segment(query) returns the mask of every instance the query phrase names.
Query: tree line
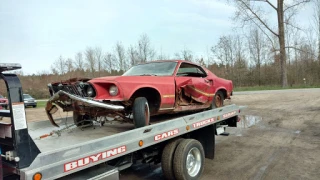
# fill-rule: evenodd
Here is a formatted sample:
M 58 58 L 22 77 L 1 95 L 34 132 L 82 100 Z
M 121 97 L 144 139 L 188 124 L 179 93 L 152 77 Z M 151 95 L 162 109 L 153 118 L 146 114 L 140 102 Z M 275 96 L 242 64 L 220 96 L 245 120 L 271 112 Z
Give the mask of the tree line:
M 305 0 L 300 0 L 291 1 L 291 4 L 287 4 L 282 0 L 277 0 L 277 5 L 274 5 L 267 0 L 263 1 L 237 0 L 239 1 L 229 1 L 237 10 L 234 16 L 234 20 L 237 24 L 232 33 L 223 35 L 208 49 L 206 54 L 201 56 L 196 56 L 190 49 L 186 48 L 171 55 L 166 54 L 153 48 L 150 38 L 147 34 L 142 34 L 138 39 L 136 43 L 125 47 L 120 41 L 116 43 L 111 50 L 106 51 L 99 47 L 88 47 L 83 51 L 79 51 L 72 57 L 65 57 L 61 55 L 51 64 L 51 72 L 44 72 L 32 75 L 20 76 L 25 91 L 39 98 L 47 98 L 48 96 L 46 85 L 51 82 L 63 80 L 75 77 L 87 77 L 91 78 L 105 76 L 116 75 L 120 75 L 129 68 L 138 63 L 143 63 L 154 60 L 175 59 L 181 59 L 191 61 L 206 67 L 219 77 L 230 79 L 233 81 L 235 87 L 258 86 L 318 86 L 320 83 L 320 0 L 309 1 Z M 308 27 L 300 27 L 295 18 L 298 13 L 299 8 L 307 3 L 313 3 L 313 13 Z M 267 6 L 257 3 L 264 3 L 273 9 L 277 15 L 278 20 L 275 25 L 267 21 L 268 19 L 263 12 Z

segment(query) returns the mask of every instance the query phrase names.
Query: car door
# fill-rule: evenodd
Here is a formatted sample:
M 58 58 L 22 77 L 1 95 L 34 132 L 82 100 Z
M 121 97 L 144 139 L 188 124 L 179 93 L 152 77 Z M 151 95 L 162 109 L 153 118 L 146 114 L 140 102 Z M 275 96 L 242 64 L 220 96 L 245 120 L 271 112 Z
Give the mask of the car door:
M 205 104 L 209 101 L 211 101 L 214 95 L 213 82 L 212 80 L 207 78 L 207 75 L 205 71 L 199 66 L 193 64 L 182 62 L 184 63 L 181 63 L 179 68 L 176 73 L 175 80 L 176 87 L 177 93 L 178 95 L 188 97 L 197 102 Z M 184 103 L 188 104 L 188 101 Z M 186 99 L 185 97 L 184 100 Z

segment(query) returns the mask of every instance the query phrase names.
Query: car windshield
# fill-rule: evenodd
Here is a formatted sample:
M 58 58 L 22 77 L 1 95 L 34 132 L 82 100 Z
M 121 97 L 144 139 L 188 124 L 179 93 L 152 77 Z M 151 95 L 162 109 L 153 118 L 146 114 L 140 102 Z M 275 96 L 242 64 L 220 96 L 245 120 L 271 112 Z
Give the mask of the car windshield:
M 26 94 L 23 95 L 24 99 L 28 99 L 32 98 L 30 95 Z
M 0 98 L 4 98 L 1 94 L 0 97 Z
M 122 75 L 124 76 L 164 76 L 173 75 L 177 62 L 153 62 L 151 63 L 141 64 L 134 66 Z

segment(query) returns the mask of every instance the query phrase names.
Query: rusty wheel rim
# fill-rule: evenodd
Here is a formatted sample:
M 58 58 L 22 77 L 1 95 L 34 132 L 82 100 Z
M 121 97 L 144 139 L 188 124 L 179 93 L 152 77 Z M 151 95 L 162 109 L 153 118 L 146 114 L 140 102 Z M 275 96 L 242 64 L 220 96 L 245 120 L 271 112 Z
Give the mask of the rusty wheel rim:
M 221 107 L 222 105 L 221 99 L 222 99 L 220 95 L 217 95 L 215 99 L 215 103 L 216 107 Z

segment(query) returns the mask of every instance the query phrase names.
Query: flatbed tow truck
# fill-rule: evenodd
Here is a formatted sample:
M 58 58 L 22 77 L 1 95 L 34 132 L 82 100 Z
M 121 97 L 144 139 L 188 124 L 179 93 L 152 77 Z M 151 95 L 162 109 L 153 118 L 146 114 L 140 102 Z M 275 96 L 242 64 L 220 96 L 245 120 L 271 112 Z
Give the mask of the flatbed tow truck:
M 23 92 L 19 78 L 14 74 L 3 73 L 4 71 L 20 69 L 22 65 L 11 63 L 7 64 L 0 64 L 0 77 L 5 81 L 9 102 L 9 110 L 0 110 L 0 116 L 6 117 L 10 119 L 9 123 L 0 122 L 0 148 L 1 152 L 0 165 L 0 179 L 21 179 L 25 180 L 58 179 L 119 179 L 119 172 L 137 162 L 161 164 L 164 177 L 168 179 L 199 179 L 203 171 L 205 158 L 214 159 L 215 135 L 228 135 L 225 131 L 226 127 L 236 127 L 239 120 L 238 115 L 243 107 L 235 105 L 229 105 L 219 108 L 186 115 L 182 115 L 169 119 L 163 119 L 145 127 L 134 129 L 133 125 L 114 122 L 100 126 L 93 123 L 91 127 L 78 128 L 67 117 L 59 122 L 60 128 L 49 126 L 49 121 L 27 123 L 23 100 Z

